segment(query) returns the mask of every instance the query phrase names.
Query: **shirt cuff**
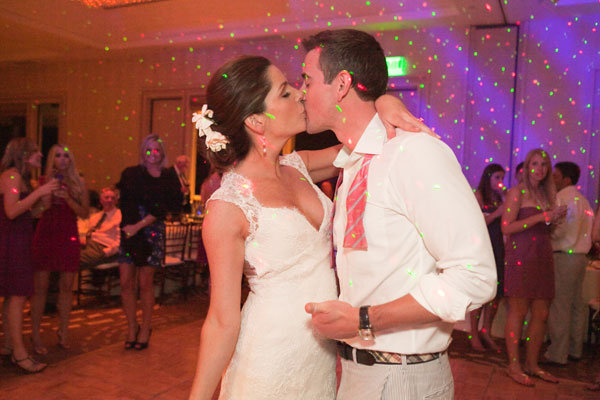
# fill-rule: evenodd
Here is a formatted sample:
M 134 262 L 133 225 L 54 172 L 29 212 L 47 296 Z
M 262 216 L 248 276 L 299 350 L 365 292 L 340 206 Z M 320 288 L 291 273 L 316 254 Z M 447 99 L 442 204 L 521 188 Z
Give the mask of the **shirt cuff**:
M 422 278 L 418 286 L 413 289 L 410 294 L 420 305 L 433 314 L 438 316 L 443 322 L 453 323 L 464 320 L 469 306 L 472 300 L 467 296 L 454 288 L 450 286 L 437 276 L 433 275 L 427 275 Z

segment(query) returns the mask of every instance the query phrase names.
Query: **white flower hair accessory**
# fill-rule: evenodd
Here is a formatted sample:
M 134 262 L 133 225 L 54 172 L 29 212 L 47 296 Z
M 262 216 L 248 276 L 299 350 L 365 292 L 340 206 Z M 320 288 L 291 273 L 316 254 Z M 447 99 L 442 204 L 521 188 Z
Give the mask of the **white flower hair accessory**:
M 213 111 L 208 108 L 207 104 L 204 104 L 200 113 L 193 113 L 192 123 L 195 123 L 195 127 L 199 130 L 199 137 L 206 136 L 205 142 L 207 148 L 214 152 L 217 152 L 225 148 L 229 141 L 224 135 L 217 131 L 212 130 L 211 126 L 214 124 L 213 118 Z

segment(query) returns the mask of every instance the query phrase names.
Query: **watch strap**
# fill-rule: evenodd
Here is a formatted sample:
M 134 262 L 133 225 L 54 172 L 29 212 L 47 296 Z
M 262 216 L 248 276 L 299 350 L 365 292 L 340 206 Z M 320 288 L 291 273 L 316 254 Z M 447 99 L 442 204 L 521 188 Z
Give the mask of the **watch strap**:
M 359 310 L 359 329 L 372 329 L 371 323 L 369 317 L 368 311 L 370 307 L 371 306 L 367 305 L 365 306 L 361 306 Z

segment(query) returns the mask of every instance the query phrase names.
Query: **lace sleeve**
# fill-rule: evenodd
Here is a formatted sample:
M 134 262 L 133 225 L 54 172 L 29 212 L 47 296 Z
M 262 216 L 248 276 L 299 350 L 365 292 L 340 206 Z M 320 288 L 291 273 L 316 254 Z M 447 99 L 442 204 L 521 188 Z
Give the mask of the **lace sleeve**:
M 295 151 L 291 153 L 281 156 L 280 157 L 279 161 L 281 165 L 285 165 L 290 166 L 298 170 L 302 173 L 309 183 L 314 184 L 303 161 L 299 154 Z
M 253 190 L 252 183 L 247 179 L 240 175 L 233 172 L 228 172 L 223 175 L 220 188 L 215 191 L 209 199 L 207 203 L 213 200 L 222 200 L 233 204 L 240 208 L 249 222 L 249 234 L 247 240 L 253 237 L 257 227 L 257 219 L 260 205 L 253 195 Z

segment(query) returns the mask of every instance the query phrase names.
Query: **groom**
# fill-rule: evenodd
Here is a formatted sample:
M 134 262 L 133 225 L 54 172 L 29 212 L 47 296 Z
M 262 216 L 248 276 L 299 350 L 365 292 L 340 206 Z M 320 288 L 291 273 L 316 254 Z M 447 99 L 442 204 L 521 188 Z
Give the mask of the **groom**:
M 371 35 L 355 30 L 323 31 L 302 41 L 307 52 L 304 65 L 307 129 L 309 133 L 332 129 L 344 146 L 333 164 L 343 169 L 342 182 L 337 190 L 333 234 L 340 291 L 339 301 L 306 304 L 306 311 L 311 313 L 314 328 L 325 337 L 344 340 L 337 343 L 342 362 L 342 377 L 337 400 L 421 398 L 436 394 L 437 398 L 452 399 L 454 388 L 447 352 L 454 323 L 465 318 L 467 312 L 480 306 L 494 297 L 497 284 L 493 255 L 485 223 L 474 196 L 451 149 L 442 142 L 428 135 L 397 130 L 397 136 L 389 141 L 373 101 L 386 91 L 388 76 L 384 53 L 380 45 Z

